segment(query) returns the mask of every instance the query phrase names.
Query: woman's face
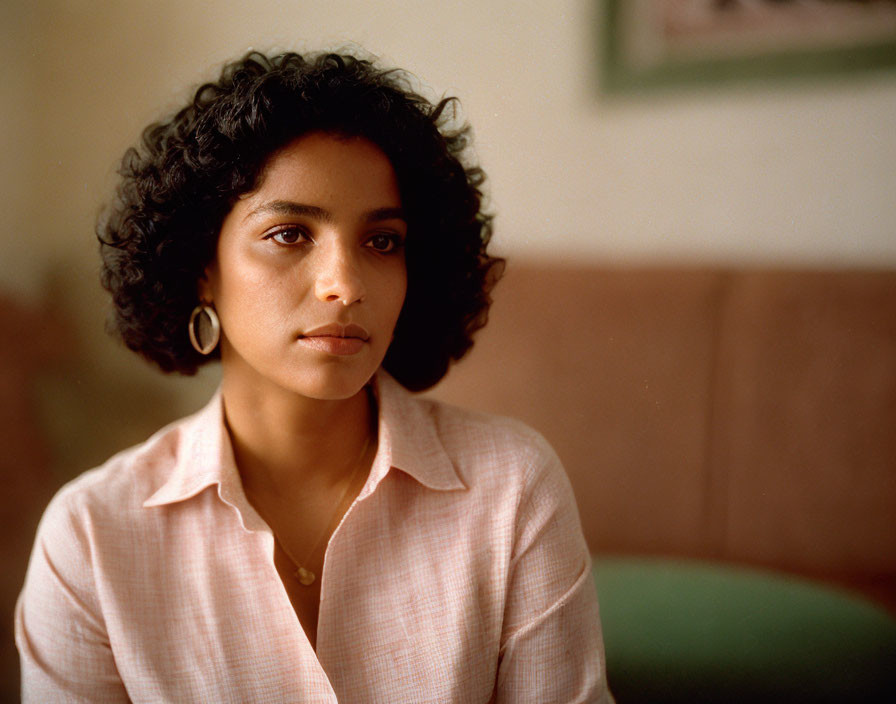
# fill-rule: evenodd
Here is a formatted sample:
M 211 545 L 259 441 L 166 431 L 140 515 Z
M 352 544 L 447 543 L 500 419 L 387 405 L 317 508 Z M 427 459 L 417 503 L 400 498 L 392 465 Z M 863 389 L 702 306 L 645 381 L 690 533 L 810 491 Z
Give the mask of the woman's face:
M 215 257 L 200 285 L 200 296 L 215 305 L 222 327 L 221 352 L 225 377 L 239 378 L 261 390 L 270 385 L 316 399 L 340 399 L 354 396 L 378 369 L 387 351 L 406 294 L 407 280 L 403 243 L 407 233 L 395 174 L 389 160 L 379 148 L 363 138 L 347 138 L 316 132 L 300 137 L 273 155 L 263 170 L 260 188 L 240 198 L 223 222 Z

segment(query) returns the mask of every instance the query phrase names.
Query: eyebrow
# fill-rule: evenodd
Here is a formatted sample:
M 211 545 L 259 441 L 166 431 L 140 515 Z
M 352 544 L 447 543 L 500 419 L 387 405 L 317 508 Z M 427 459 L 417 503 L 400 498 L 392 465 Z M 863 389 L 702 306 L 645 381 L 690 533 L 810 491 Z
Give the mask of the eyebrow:
M 274 200 L 260 206 L 249 213 L 245 219 L 267 214 L 302 216 L 324 223 L 332 223 L 334 219 L 332 213 L 320 207 L 286 200 Z M 399 207 L 382 207 L 364 213 L 364 222 L 371 223 L 394 219 L 406 220 L 403 209 Z

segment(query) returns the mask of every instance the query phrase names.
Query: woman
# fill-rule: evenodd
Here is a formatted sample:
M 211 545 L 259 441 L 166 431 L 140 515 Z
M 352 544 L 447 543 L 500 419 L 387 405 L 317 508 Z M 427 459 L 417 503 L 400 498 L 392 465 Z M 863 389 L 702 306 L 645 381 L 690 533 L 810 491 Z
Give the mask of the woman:
M 448 99 L 434 106 L 411 90 L 404 75 L 349 56 L 286 54 L 269 58 L 254 52 L 226 69 L 173 118 L 146 128 L 141 146 L 126 153 L 116 202 L 100 228 L 104 285 L 114 297 L 116 329 L 128 346 L 169 372 L 194 373 L 203 362 L 221 358 L 221 389 L 206 408 L 71 482 L 54 498 L 41 523 L 15 619 L 25 701 L 316 702 L 591 702 L 607 698 L 595 591 L 573 497 L 559 461 L 540 436 L 517 422 L 475 414 L 413 397 L 406 391 L 429 388 L 470 348 L 472 333 L 482 326 L 502 262 L 486 254 L 492 221 L 481 209 L 481 170 L 461 162 L 469 133 L 446 128 Z

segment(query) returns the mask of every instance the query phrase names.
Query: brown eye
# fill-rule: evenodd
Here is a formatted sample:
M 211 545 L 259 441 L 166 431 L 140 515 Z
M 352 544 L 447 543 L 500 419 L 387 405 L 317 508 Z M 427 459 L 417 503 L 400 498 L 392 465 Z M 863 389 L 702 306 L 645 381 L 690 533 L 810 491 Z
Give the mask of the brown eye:
M 295 227 L 285 227 L 274 231 L 265 236 L 265 239 L 271 239 L 281 245 L 293 245 L 301 243 L 303 240 L 308 239 L 307 235 L 299 228 Z
M 378 252 L 385 253 L 391 252 L 402 245 L 402 241 L 397 235 L 384 233 L 379 233 L 374 235 L 368 240 L 367 245 L 372 249 Z

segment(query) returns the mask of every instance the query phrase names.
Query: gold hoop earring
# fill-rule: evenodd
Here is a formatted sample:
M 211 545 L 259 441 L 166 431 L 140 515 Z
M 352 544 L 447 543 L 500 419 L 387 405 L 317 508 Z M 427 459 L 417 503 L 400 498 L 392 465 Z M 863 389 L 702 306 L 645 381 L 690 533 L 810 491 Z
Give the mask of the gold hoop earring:
M 220 322 L 214 308 L 208 305 L 200 304 L 193 309 L 188 324 L 188 332 L 191 344 L 196 351 L 203 355 L 209 355 L 216 347 L 220 339 Z M 203 338 L 207 341 L 202 342 Z

